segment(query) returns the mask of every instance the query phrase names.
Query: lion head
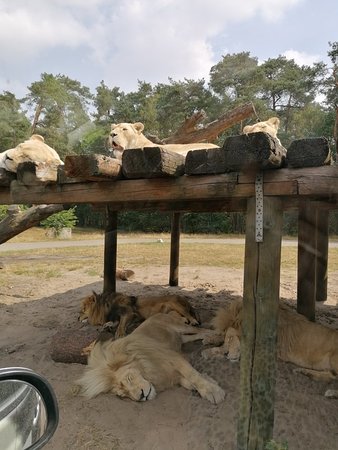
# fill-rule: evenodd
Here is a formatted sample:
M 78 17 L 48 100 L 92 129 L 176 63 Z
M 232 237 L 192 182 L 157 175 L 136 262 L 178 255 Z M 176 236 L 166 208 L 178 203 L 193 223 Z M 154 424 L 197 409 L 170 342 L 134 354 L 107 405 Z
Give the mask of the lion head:
M 253 125 L 248 125 L 243 128 L 243 133 L 245 134 L 259 132 L 264 132 L 277 139 L 277 134 L 279 127 L 280 121 L 278 117 L 272 117 L 268 119 L 269 120 L 259 122 Z
M 83 322 L 88 321 L 92 325 L 102 325 L 106 323 L 109 312 L 111 306 L 111 302 L 107 301 L 107 297 L 97 294 L 93 291 L 92 294 L 84 298 L 81 303 L 81 309 L 79 315 L 78 320 Z
M 150 141 L 143 135 L 144 125 L 140 121 L 135 123 L 127 123 L 111 124 L 111 131 L 109 137 L 109 143 L 111 147 L 113 153 L 116 158 L 121 158 L 123 151 L 127 149 L 140 148 L 154 144 Z
M 122 398 L 128 398 L 135 401 L 148 401 L 154 399 L 156 396 L 156 391 L 152 383 L 151 383 L 144 378 L 138 369 L 126 366 L 122 366 L 114 372 L 114 377 L 111 381 L 112 384 L 110 389 L 112 393 Z
M 55 150 L 46 144 L 43 137 L 34 133 L 29 139 L 19 144 L 15 148 L 9 149 L 0 154 L 0 167 L 8 171 L 15 173 L 19 164 L 25 162 L 41 163 L 41 162 L 57 166 L 64 164 Z

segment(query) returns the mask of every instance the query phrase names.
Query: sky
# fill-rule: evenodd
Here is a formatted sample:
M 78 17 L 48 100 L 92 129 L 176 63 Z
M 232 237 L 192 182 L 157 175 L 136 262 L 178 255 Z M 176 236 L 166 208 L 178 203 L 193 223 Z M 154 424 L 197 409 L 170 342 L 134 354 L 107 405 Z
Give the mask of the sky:
M 170 78 L 179 81 L 185 78 L 197 80 L 204 78 L 207 82 L 211 67 L 221 61 L 223 55 L 247 51 L 261 62 L 284 55 L 300 64 L 311 65 L 318 60 L 330 64 L 327 54 L 330 42 L 338 41 L 338 0 L 120 0 L 0 0 L 0 92 L 10 91 L 20 98 L 27 94 L 27 88 L 33 81 L 39 81 L 43 72 L 65 75 L 90 88 L 92 94 L 103 79 L 108 88 L 119 87 L 123 92 L 137 91 L 139 81 L 149 82 L 154 86 L 158 83 L 168 83 Z

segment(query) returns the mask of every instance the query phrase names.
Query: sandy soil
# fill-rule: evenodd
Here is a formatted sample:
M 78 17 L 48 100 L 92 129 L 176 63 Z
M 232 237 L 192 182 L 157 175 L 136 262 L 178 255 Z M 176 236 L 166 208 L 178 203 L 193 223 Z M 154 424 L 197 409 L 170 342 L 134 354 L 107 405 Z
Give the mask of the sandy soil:
M 56 433 L 46 448 L 52 450 L 78 449 L 127 450 L 231 450 L 236 448 L 236 432 L 239 398 L 239 364 L 221 360 L 206 362 L 201 356 L 201 346 L 191 346 L 185 349 L 190 360 L 197 369 L 213 376 L 226 391 L 226 400 L 217 406 L 182 388 L 176 388 L 159 394 L 155 400 L 145 403 L 138 403 L 117 398 L 107 394 L 91 400 L 71 395 L 71 384 L 83 373 L 84 365 L 56 363 L 52 360 L 50 350 L 52 338 L 59 330 L 77 330 L 84 326 L 77 321 L 80 299 L 93 290 L 102 291 L 102 279 L 90 276 L 81 271 L 67 273 L 63 277 L 44 281 L 12 275 L 8 269 L 8 281 L 1 287 L 0 308 L 1 319 L 0 334 L 0 366 L 22 366 L 29 367 L 46 376 L 54 387 L 58 399 L 60 411 L 60 423 Z M 293 374 L 294 365 L 279 362 L 276 395 L 274 439 L 279 442 L 287 441 L 290 450 L 338 450 L 338 400 L 330 400 L 322 396 L 327 388 L 338 388 L 338 381 L 324 382 L 314 381 L 300 374 Z M 186 295 L 200 312 L 203 322 L 208 321 L 217 307 L 242 295 L 242 271 L 213 268 L 193 267 L 180 269 L 180 287 L 168 288 L 168 267 L 135 268 L 136 274 L 134 280 L 127 282 L 118 281 L 118 290 L 134 294 L 157 294 L 165 291 L 176 292 Z M 330 274 L 328 301 L 318 306 L 318 320 L 338 330 L 338 272 Z M 295 274 L 282 272 L 281 298 L 295 304 Z

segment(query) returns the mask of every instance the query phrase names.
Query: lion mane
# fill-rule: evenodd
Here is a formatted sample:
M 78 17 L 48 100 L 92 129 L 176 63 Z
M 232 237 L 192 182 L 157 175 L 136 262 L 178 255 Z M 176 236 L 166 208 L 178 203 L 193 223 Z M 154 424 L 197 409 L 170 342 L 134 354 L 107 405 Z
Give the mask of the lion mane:
M 10 172 L 16 173 L 18 165 L 24 162 L 41 163 L 41 162 L 56 166 L 64 164 L 56 151 L 45 143 L 43 137 L 37 134 L 33 134 L 30 138 L 22 143 L 18 144 L 15 148 L 9 149 L 1 153 L 0 154 L 0 167 Z
M 216 144 L 207 143 L 172 144 L 157 144 L 151 141 L 143 134 L 144 126 L 142 122 L 137 122 L 133 123 L 127 123 L 111 124 L 111 131 L 108 140 L 111 150 L 115 157 L 121 160 L 123 151 L 127 149 L 134 149 L 148 147 L 158 147 L 184 155 L 185 155 L 191 150 L 215 148 L 219 148 Z
M 216 404 L 224 400 L 225 394 L 222 388 L 210 377 L 204 376 L 194 369 L 181 352 L 181 344 L 201 339 L 212 331 L 184 324 L 179 318 L 160 313 L 147 319 L 129 335 L 116 340 L 97 341 L 88 357 L 88 364 L 82 377 L 77 381 L 75 391 L 81 395 L 91 398 L 103 393 L 110 392 L 122 398 L 128 398 L 135 401 L 148 401 L 154 399 L 158 392 L 180 385 L 189 390 L 197 390 L 202 397 Z
M 338 375 L 338 330 L 330 328 L 318 323 L 311 322 L 304 316 L 298 313 L 291 308 L 284 304 L 280 303 L 278 318 L 277 341 L 277 355 L 281 360 L 292 363 L 302 368 L 317 371 L 325 371 L 334 375 Z M 214 329 L 219 333 L 223 333 L 223 337 L 229 328 L 235 329 L 240 337 L 241 333 L 242 321 L 242 301 L 233 302 L 228 309 L 220 308 L 217 312 L 211 323 Z
M 82 300 L 79 318 L 80 321 L 88 320 L 91 325 L 104 325 L 108 323 L 114 328 L 116 328 L 115 337 L 118 338 L 124 336 L 137 325 L 144 320 L 158 313 L 170 314 L 179 317 L 182 322 L 192 325 L 198 325 L 200 321 L 197 313 L 187 300 L 183 297 L 177 295 L 155 296 L 142 296 L 138 297 L 126 295 L 122 293 L 104 293 L 98 294 L 94 292 Z

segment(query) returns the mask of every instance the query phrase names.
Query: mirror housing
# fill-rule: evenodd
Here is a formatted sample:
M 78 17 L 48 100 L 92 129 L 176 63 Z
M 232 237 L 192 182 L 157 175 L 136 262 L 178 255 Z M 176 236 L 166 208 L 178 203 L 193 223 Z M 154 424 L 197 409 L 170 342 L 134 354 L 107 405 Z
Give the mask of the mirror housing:
M 8 419 L 9 414 L 13 412 L 9 398 L 6 394 L 1 395 L 1 384 L 6 381 L 11 382 L 7 385 L 16 387 L 16 381 L 18 386 L 22 383 L 21 391 L 26 390 L 26 394 L 30 391 L 35 391 L 35 407 L 40 406 L 41 403 L 45 408 L 46 417 L 44 429 L 41 434 L 36 436 L 36 442 L 34 442 L 26 449 L 35 450 L 42 448 L 52 437 L 58 425 L 59 415 L 57 400 L 52 387 L 46 378 L 38 374 L 30 369 L 18 367 L 0 368 L 0 410 L 2 403 L 6 406 L 3 409 L 4 417 L 0 419 L 0 441 L 4 442 L 1 438 L 1 432 L 4 432 L 7 424 L 11 422 Z M 34 406 L 28 404 L 28 407 L 34 408 Z M 33 387 L 34 389 L 29 390 L 28 387 Z M 16 408 L 13 403 L 12 408 Z

